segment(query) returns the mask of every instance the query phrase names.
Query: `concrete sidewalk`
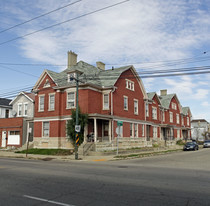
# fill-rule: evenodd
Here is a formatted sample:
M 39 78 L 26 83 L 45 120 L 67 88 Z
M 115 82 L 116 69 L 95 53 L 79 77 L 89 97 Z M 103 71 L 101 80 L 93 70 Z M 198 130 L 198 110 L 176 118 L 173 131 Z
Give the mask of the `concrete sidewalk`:
M 42 155 L 32 154 L 28 154 L 26 158 L 26 154 L 16 153 L 14 151 L 4 150 L 0 150 L 0 159 L 1 157 L 16 158 L 31 159 L 47 161 L 53 160 L 68 161 L 103 161 L 108 161 L 116 159 L 113 157 L 116 155 L 100 156 L 80 156 L 79 155 L 78 160 L 75 160 L 75 156 L 74 154 L 72 155 L 61 156 L 53 155 Z
M 176 148 L 156 148 L 153 150 L 148 151 L 142 150 L 144 151 L 138 150 L 140 151 L 135 151 L 129 150 L 131 151 L 120 152 L 118 158 L 116 158 L 116 154 L 101 154 L 93 156 L 80 156 L 79 154 L 79 160 L 75 160 L 75 155 L 58 156 L 54 155 L 46 155 L 28 154 L 26 158 L 26 154 L 16 153 L 14 152 L 16 151 L 6 150 L 0 150 L 0 157 L 18 158 L 31 159 L 47 161 L 55 160 L 62 161 L 92 161 L 96 162 L 105 161 L 110 161 L 123 159 L 132 158 L 139 158 L 138 156 L 130 157 L 126 157 L 130 155 L 132 156 L 133 154 L 149 156 L 154 155 L 160 154 L 161 152 L 172 151 L 181 151 L 182 147 L 178 146 L 174 147 Z

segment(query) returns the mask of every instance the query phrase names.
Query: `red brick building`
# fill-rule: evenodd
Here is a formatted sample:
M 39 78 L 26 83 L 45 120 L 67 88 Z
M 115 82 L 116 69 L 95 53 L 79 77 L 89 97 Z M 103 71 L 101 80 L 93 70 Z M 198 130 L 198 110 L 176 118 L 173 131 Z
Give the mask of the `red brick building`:
M 38 80 L 33 89 L 35 93 L 34 132 L 34 143 L 35 147 L 53 148 L 71 148 L 72 146 L 66 135 L 66 121 L 71 119 L 71 110 L 76 108 L 76 86 L 74 78 L 78 78 L 79 82 L 79 104 L 81 111 L 88 114 L 88 124 L 85 130 L 85 142 L 88 134 L 93 134 L 94 143 L 103 142 L 114 142 L 117 136 L 116 131 L 118 120 L 123 122 L 121 138 L 137 142 L 147 142 L 144 145 L 152 144 L 153 140 L 157 141 L 164 140 L 166 135 L 168 137 L 168 131 L 173 127 L 173 134 L 170 133 L 170 137 L 177 133 L 176 129 L 180 128 L 180 136 L 181 134 L 181 123 L 175 119 L 179 117 L 181 122 L 181 106 L 175 94 L 167 98 L 163 95 L 159 96 L 155 93 L 147 95 L 141 80 L 133 66 L 127 66 L 105 70 L 105 66 L 102 62 L 98 62 L 96 67 L 88 64 L 82 61 L 77 62 L 77 55 L 72 52 L 68 52 L 68 68 L 60 73 L 47 70 L 44 71 Z M 177 110 L 173 109 L 175 104 Z M 173 117 L 173 121 L 169 120 Z

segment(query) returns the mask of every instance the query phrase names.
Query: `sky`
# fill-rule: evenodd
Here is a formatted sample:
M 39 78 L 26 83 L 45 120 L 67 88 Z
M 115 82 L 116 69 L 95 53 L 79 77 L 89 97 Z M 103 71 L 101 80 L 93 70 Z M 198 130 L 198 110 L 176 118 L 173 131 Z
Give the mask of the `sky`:
M 57 72 L 66 69 L 67 59 L 67 52 L 71 50 L 78 54 L 78 59 L 86 62 L 95 66 L 97 61 L 103 61 L 106 65 L 106 69 L 128 65 L 133 65 L 141 77 L 147 92 L 158 92 L 162 89 L 167 89 L 167 93 L 176 93 L 182 106 L 189 106 L 194 119 L 205 119 L 210 122 L 210 68 L 210 24 L 210 0 L 102 0 L 44 0 L 0 0 L 0 97 L 13 98 L 21 91 L 30 91 L 44 70 L 48 69 Z M 195 69 L 206 69 L 204 74 L 155 77 L 154 73 L 145 78 L 142 72 L 156 72 L 162 70 L 177 70 L 187 68 L 191 72 Z M 65 8 L 53 12 L 49 12 L 65 6 Z M 22 23 L 31 19 L 35 19 L 24 24 Z

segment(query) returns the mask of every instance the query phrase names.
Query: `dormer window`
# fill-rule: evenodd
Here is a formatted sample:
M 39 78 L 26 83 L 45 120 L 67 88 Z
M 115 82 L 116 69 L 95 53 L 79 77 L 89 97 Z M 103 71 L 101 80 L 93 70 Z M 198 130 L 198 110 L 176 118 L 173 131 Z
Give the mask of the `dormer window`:
M 127 79 L 126 82 L 126 89 L 128 89 L 134 91 L 134 82 L 130 80 Z
M 76 77 L 76 73 L 69 73 L 67 77 L 67 82 L 73 82 L 74 81 Z
M 44 88 L 50 87 L 50 83 L 48 79 L 46 79 L 46 81 L 44 85 Z

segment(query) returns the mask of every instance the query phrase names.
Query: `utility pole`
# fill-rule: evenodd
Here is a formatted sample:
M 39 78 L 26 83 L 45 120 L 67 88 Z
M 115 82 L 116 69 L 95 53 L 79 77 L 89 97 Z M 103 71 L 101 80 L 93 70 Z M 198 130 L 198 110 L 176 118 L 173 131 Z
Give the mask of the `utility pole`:
M 76 125 L 77 127 L 79 122 L 78 115 L 78 85 L 79 87 L 78 73 L 76 73 L 76 80 L 75 78 L 76 82 Z M 78 160 L 78 148 L 79 140 L 78 131 L 79 130 L 75 129 L 76 134 L 75 135 L 75 160 Z

